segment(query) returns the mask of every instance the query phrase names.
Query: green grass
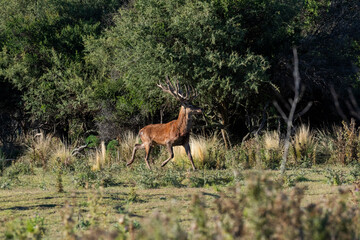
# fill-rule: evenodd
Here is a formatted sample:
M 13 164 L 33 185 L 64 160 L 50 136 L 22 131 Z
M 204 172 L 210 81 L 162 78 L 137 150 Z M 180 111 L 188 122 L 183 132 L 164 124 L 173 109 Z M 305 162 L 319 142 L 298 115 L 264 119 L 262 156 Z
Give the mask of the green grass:
M 73 181 L 73 172 L 69 172 L 63 175 L 64 193 L 57 193 L 56 173 L 49 171 L 44 174 L 42 169 L 37 168 L 34 175 L 19 175 L 17 183 L 11 185 L 11 189 L 0 190 L 0 233 L 4 232 L 8 223 L 20 218 L 25 220 L 39 216 L 45 218 L 45 239 L 59 239 L 63 238 L 64 225 L 62 219 L 62 213 L 65 205 L 68 201 L 74 209 L 74 219 L 78 226 L 75 231 L 86 231 L 86 224 L 80 225 L 88 220 L 92 205 L 96 206 L 96 213 L 100 226 L 108 228 L 117 224 L 122 215 L 126 215 L 130 220 L 141 224 L 156 210 L 163 212 L 174 207 L 179 210 L 179 217 L 181 221 L 181 225 L 188 229 L 192 220 L 189 212 L 192 196 L 196 194 L 203 195 L 206 202 L 206 206 L 209 210 L 214 206 L 214 202 L 220 195 L 221 191 L 227 192 L 229 184 L 219 183 L 196 188 L 186 186 L 180 187 L 161 187 L 154 189 L 145 189 L 137 186 L 133 179 L 134 169 L 121 170 L 117 176 L 117 185 L 100 189 L 103 193 L 98 193 L 100 188 L 77 188 Z M 305 187 L 305 195 L 302 204 L 307 205 L 311 203 L 320 203 L 325 199 L 329 198 L 338 192 L 338 186 L 332 186 L 327 181 L 325 168 L 313 168 L 311 169 L 297 170 L 287 171 L 290 177 L 298 186 Z M 193 175 L 198 177 L 225 174 L 219 170 L 196 171 Z M 279 171 L 267 170 L 261 174 L 272 175 L 275 179 L 279 178 Z M 247 170 L 242 172 L 245 177 L 255 174 L 256 170 Z M 156 174 L 163 174 L 167 170 L 155 169 Z M 94 204 L 93 196 L 99 196 Z M 186 170 L 181 174 L 189 174 Z M 342 171 L 349 171 L 345 167 Z

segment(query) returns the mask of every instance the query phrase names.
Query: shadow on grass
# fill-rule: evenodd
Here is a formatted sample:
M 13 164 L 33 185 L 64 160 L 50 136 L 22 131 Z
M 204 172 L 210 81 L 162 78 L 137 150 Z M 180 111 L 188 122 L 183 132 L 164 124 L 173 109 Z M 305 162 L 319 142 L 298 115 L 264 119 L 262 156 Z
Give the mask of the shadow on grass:
M 205 196 L 210 196 L 215 198 L 216 199 L 220 198 L 220 196 L 216 194 L 215 194 L 204 192 L 201 193 Z
M 44 208 L 42 209 L 49 208 L 54 208 L 58 206 L 60 207 L 60 205 L 52 204 L 39 204 L 41 205 L 27 206 L 17 206 L 6 208 L 0 208 L 0 211 L 9 210 L 16 210 L 20 211 L 29 210 L 37 208 Z M 61 206 L 62 208 L 62 205 Z

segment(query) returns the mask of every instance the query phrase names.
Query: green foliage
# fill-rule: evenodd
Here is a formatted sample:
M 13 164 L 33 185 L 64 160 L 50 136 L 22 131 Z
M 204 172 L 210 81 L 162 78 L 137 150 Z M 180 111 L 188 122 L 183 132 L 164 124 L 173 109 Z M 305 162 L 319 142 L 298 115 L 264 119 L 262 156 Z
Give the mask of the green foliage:
M 61 161 L 62 160 L 58 159 L 57 162 L 56 172 L 57 178 L 56 184 L 57 192 L 61 193 L 64 192 L 63 179 L 62 174 L 63 176 L 63 171 Z
M 42 129 L 55 131 L 67 137 L 71 125 L 76 125 L 78 130 L 91 121 L 92 111 L 89 107 L 89 95 L 91 91 L 91 81 L 82 59 L 84 46 L 83 42 L 86 37 L 98 35 L 106 25 L 103 21 L 107 15 L 121 6 L 122 2 L 110 0 L 104 1 L 93 0 L 82 2 L 75 0 L 42 0 L 40 1 L 0 1 L 0 67 L 0 79 L 5 79 L 20 92 L 23 103 L 19 105 L 34 119 L 46 125 Z M 79 125 L 79 121 L 84 122 Z
M 119 140 L 112 140 L 107 144 L 106 149 L 107 153 L 111 161 L 112 160 L 118 160 L 120 152 Z
M 166 75 L 177 78 L 183 84 L 192 84 L 200 93 L 199 101 L 208 114 L 215 117 L 214 121 L 226 125 L 230 124 L 230 116 L 238 115 L 248 106 L 257 106 L 258 94 L 271 86 L 268 81 L 269 60 L 263 56 L 271 57 L 274 46 L 281 42 L 287 42 L 291 35 L 288 29 L 297 11 L 297 1 L 287 1 L 283 2 L 271 1 L 178 1 L 174 2 L 165 0 L 157 1 L 149 1 L 137 0 L 132 7 L 120 10 L 114 21 L 115 25 L 111 28 L 99 39 L 91 38 L 86 42 L 87 60 L 97 71 L 101 82 L 97 86 L 98 97 L 103 100 L 110 101 L 116 109 L 116 113 L 121 120 L 130 115 L 136 116 L 149 114 L 154 115 L 161 105 L 168 105 L 159 95 L 159 90 L 154 85 Z
M 87 147 L 95 148 L 99 146 L 100 142 L 100 141 L 99 137 L 94 135 L 91 135 L 87 137 L 85 141 L 85 143 L 89 146 Z
M 346 180 L 345 177 L 345 175 L 343 171 L 330 168 L 327 168 L 326 171 L 326 177 L 330 185 L 336 185 L 336 186 L 344 184 Z
M 115 178 L 114 174 L 111 169 L 107 168 L 102 170 L 93 170 L 90 164 L 88 163 L 83 159 L 84 160 L 79 160 L 75 166 L 73 178 L 73 180 L 76 186 L 86 188 L 91 186 L 94 185 L 98 187 L 100 186 L 107 187 L 117 185 L 119 184 L 118 180 Z
M 139 201 L 139 196 L 136 192 L 135 188 L 131 188 L 127 198 L 127 201 L 131 203 L 131 202 L 135 202 Z
M 154 171 L 150 171 L 144 166 L 140 165 L 136 170 L 136 178 L 134 182 L 136 182 L 137 185 L 144 188 L 158 188 L 160 185 L 159 179 L 158 178 L 160 177 L 159 173 Z
M 25 220 L 21 220 L 23 219 L 16 220 L 7 224 L 7 227 L 5 233 L 5 239 L 34 239 L 38 240 L 43 239 L 44 234 L 46 230 L 44 221 L 46 220 L 44 218 L 37 215 L 33 218 L 32 218 Z
M 173 187 L 197 187 L 229 185 L 233 185 L 237 183 L 241 183 L 243 181 L 243 177 L 240 171 L 236 170 L 232 171 L 231 170 L 227 170 L 209 171 L 205 170 L 193 173 L 184 174 L 183 170 L 170 169 L 157 169 L 150 171 L 143 165 L 141 165 L 136 168 L 135 174 L 132 174 L 132 179 L 135 184 L 140 187 L 145 188 Z
M 330 199 L 326 204 L 311 204 L 303 206 L 304 190 L 296 187 L 290 191 L 282 190 L 281 186 L 268 177 L 255 174 L 246 181 L 245 188 L 236 188 L 228 195 L 224 193 L 215 201 L 216 205 L 210 212 L 202 195 L 193 196 L 190 213 L 193 219 L 191 225 L 193 230 L 188 233 L 184 232 L 173 210 L 169 210 L 165 215 L 157 213 L 151 216 L 143 227 L 139 230 L 138 235 L 141 239 L 150 239 L 154 236 L 162 236 L 158 239 L 238 239 L 242 238 L 249 239 L 270 239 L 274 238 L 287 239 L 295 239 L 299 238 L 310 239 L 315 237 L 319 239 L 326 239 L 335 236 L 345 239 L 356 237 L 360 234 L 358 230 L 359 224 L 357 220 L 360 212 L 351 201 L 346 201 L 348 195 L 343 196 L 341 192 L 337 198 Z
M 15 177 L 19 175 L 29 175 L 33 174 L 33 169 L 30 163 L 26 161 L 22 160 L 17 160 L 19 161 L 14 162 L 10 167 L 6 168 L 3 175 L 11 178 Z
M 355 163 L 350 171 L 350 174 L 353 179 L 352 180 L 356 182 L 356 181 L 360 180 L 360 165 L 358 162 L 356 165 Z
M 18 185 L 20 183 L 19 176 L 24 174 L 27 175 L 33 174 L 33 169 L 30 163 L 25 161 L 20 160 L 15 162 L 9 167 L 4 170 L 1 177 L 0 178 L 0 189 L 12 189 L 10 188 L 14 185 Z

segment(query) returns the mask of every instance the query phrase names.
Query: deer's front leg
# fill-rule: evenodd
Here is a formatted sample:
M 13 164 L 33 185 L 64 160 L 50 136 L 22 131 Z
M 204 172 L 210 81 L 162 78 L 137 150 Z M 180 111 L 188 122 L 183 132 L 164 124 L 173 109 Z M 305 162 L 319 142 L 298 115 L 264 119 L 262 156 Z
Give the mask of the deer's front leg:
M 170 154 L 170 157 L 161 164 L 162 167 L 166 165 L 174 156 L 172 144 L 168 143 L 166 145 L 168 150 Z
M 191 161 L 192 167 L 194 171 L 196 170 L 193 160 L 191 153 L 191 151 L 189 143 L 185 143 L 183 146 L 185 149 L 187 155 L 190 161 Z

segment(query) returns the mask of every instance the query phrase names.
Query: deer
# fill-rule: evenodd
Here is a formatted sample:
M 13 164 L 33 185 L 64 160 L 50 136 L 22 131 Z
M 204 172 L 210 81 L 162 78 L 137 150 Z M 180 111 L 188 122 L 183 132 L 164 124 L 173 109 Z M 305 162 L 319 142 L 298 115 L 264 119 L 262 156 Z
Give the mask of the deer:
M 192 116 L 196 114 L 202 114 L 202 108 L 192 105 L 191 101 L 198 96 L 197 92 L 185 85 L 185 94 L 181 89 L 178 81 L 174 84 L 169 80 L 168 76 L 165 76 L 166 82 L 166 86 L 160 83 L 156 85 L 164 92 L 168 93 L 181 103 L 181 107 L 177 119 L 164 124 L 151 124 L 144 127 L 139 131 L 139 136 L 142 142 L 141 144 L 135 144 L 130 161 L 126 164 L 129 166 L 134 162 L 136 151 L 140 149 L 145 149 L 145 161 L 148 169 L 151 170 L 149 162 L 149 157 L 152 146 L 159 145 L 166 146 L 170 156 L 160 165 L 163 167 L 174 157 L 173 146 L 183 146 L 190 161 L 194 171 L 196 170 L 191 153 L 189 142 L 190 133 L 193 124 L 192 120 Z

